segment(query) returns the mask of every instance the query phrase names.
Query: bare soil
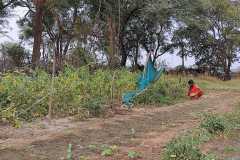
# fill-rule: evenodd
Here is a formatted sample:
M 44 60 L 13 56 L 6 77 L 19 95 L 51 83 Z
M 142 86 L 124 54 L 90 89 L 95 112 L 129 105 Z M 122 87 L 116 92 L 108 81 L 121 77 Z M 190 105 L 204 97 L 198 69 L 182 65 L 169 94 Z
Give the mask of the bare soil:
M 240 160 L 240 130 L 235 130 L 231 132 L 230 135 L 226 136 L 222 136 L 216 137 L 216 138 L 201 146 L 202 150 L 205 154 L 210 153 L 212 153 L 216 155 L 221 159 L 219 160 Z
M 64 119 L 54 120 L 50 123 L 47 121 L 42 121 L 26 124 L 22 128 L 17 129 L 7 126 L 0 126 L 0 160 L 62 160 L 66 159 L 68 144 L 72 144 L 72 148 L 74 159 L 78 160 L 80 156 L 88 157 L 89 160 L 128 160 L 128 151 L 134 151 L 140 153 L 142 158 L 135 159 L 152 160 L 160 160 L 162 152 L 165 146 L 169 141 L 185 132 L 198 126 L 200 120 L 199 113 L 206 112 L 222 113 L 231 112 L 240 100 L 240 93 L 231 91 L 212 91 L 199 100 L 193 101 L 188 100 L 171 106 L 155 108 L 149 106 L 144 108 L 136 109 L 130 112 L 123 112 L 124 114 L 119 115 L 109 118 L 97 118 L 82 122 L 75 122 L 70 119 Z M 207 152 L 213 150 L 222 154 L 221 145 L 226 143 L 240 147 L 240 141 L 235 139 L 225 142 L 217 140 L 207 144 L 204 151 Z M 94 150 L 89 145 L 99 146 L 104 145 L 112 146 L 114 145 L 118 146 L 118 151 L 112 157 L 103 157 L 98 149 Z M 233 156 L 233 154 L 229 155 L 221 155 L 225 158 Z

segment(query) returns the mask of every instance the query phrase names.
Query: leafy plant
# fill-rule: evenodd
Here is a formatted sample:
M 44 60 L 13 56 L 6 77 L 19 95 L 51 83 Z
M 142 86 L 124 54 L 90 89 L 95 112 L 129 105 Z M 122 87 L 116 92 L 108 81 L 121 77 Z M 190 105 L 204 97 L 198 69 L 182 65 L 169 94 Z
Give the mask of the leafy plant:
M 97 150 L 97 146 L 92 144 L 88 146 L 89 149 L 93 151 Z
M 113 100 L 116 102 L 120 102 L 124 92 L 136 89 L 136 73 L 132 73 L 125 69 L 113 71 L 100 69 L 93 72 L 90 72 L 88 67 L 83 67 L 76 69 L 67 66 L 60 74 L 52 79 L 50 75 L 41 70 L 37 70 L 27 76 L 24 72 L 5 73 L 0 82 L 0 120 L 4 120 L 14 125 L 19 121 L 32 121 L 38 118 L 44 117 L 48 114 L 48 110 L 50 99 L 52 103 L 52 113 L 54 117 L 61 117 L 72 116 L 77 118 L 75 119 L 85 119 L 91 116 L 98 116 L 102 114 Z M 180 79 L 162 76 L 164 77 L 154 84 L 142 95 L 136 99 L 136 103 L 157 104 L 155 103 L 170 104 L 180 98 L 184 97 L 185 93 L 185 82 Z
M 129 151 L 128 153 L 128 157 L 131 159 L 141 158 L 139 157 L 141 157 L 140 153 L 133 151 Z
M 205 115 L 204 119 L 201 123 L 201 127 L 205 129 L 210 133 L 213 134 L 217 134 L 222 133 L 227 130 L 227 124 L 226 120 L 222 117 L 214 115 L 210 115 L 212 114 L 209 115 Z
M 49 100 L 52 100 L 53 116 L 58 117 L 73 116 L 83 120 L 89 116 L 97 116 L 103 112 L 110 102 L 111 92 L 111 84 L 109 83 L 112 79 L 113 73 L 109 70 L 98 70 L 91 74 L 86 66 L 79 69 L 67 68 L 56 77 L 53 78 L 54 82 L 52 88 L 52 79 L 45 71 L 38 70 L 29 75 L 20 72 L 6 73 L 2 78 L 0 82 L 0 120 L 4 120 L 14 124 L 17 120 L 22 121 L 29 121 L 46 116 L 48 113 Z M 118 70 L 116 74 L 117 76 L 114 83 L 114 100 L 118 101 L 121 100 L 121 96 L 124 91 L 134 89 L 135 87 L 135 74 L 125 70 Z
M 173 140 L 169 143 L 166 148 L 164 153 L 163 160 L 201 160 L 204 156 L 200 151 L 200 150 L 197 146 L 194 139 L 191 137 L 184 137 Z
M 179 79 L 163 76 L 161 79 L 154 84 L 147 90 L 141 95 L 136 99 L 136 103 L 153 104 L 168 104 L 166 105 L 172 104 L 178 100 L 184 97 L 186 93 L 186 81 Z
M 107 156 L 105 157 L 112 156 L 114 153 L 115 152 L 117 151 L 117 146 L 113 146 L 107 147 L 109 146 L 104 146 L 102 151 L 101 154 L 103 156 Z
M 67 160 L 72 160 L 72 144 L 70 144 L 68 145 L 67 156 Z

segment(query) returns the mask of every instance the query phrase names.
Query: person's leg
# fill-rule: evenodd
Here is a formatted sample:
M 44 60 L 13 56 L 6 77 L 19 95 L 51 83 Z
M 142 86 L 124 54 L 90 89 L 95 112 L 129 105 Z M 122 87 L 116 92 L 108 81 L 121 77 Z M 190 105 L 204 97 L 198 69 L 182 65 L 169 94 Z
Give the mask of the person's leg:
M 203 96 L 203 92 L 201 91 L 200 91 L 197 96 L 198 96 L 198 98 L 202 97 Z

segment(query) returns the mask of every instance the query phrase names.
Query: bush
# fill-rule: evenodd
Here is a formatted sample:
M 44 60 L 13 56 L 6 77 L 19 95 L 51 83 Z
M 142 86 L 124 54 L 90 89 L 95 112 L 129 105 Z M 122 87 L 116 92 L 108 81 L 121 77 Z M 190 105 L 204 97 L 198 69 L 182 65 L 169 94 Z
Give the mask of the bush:
M 223 133 L 227 128 L 227 124 L 226 120 L 222 117 L 214 115 L 205 115 L 204 119 L 201 123 L 201 127 L 205 129 L 210 133 L 212 134 L 216 134 Z
M 202 160 L 204 157 L 205 156 L 201 153 L 199 148 L 197 147 L 195 139 L 194 139 L 191 137 L 183 137 L 174 140 L 169 143 L 166 148 L 163 156 L 163 160 Z
M 26 75 L 23 73 L 8 73 L 3 76 L 0 82 L 0 120 L 14 121 L 13 119 L 24 121 L 31 121 L 37 118 L 43 117 L 47 115 L 50 98 L 51 98 L 53 109 L 53 115 L 60 117 L 77 115 L 80 112 L 88 112 L 92 116 L 97 116 L 104 110 L 104 106 L 108 105 L 111 99 L 113 71 L 107 70 L 98 70 L 94 73 L 90 73 L 87 67 L 83 67 L 78 69 L 67 68 L 61 73 L 53 79 L 53 86 L 51 86 L 52 82 L 51 76 L 45 72 L 40 70 L 36 71 L 30 76 Z M 115 75 L 113 99 L 119 101 L 123 92 L 129 90 L 135 89 L 136 75 L 126 70 L 117 70 Z
M 209 154 L 206 155 L 201 153 L 201 150 L 199 149 L 199 145 L 205 142 L 206 138 L 207 137 L 208 137 L 207 133 L 203 133 L 205 132 L 201 129 L 200 130 L 198 129 L 193 132 L 176 139 L 172 140 L 167 146 L 163 154 L 163 160 L 214 160 L 216 159 L 215 155 Z
M 151 86 L 150 87 L 150 88 L 136 99 L 136 103 L 153 104 L 172 104 L 178 100 L 184 97 L 185 97 L 187 88 L 186 87 L 187 82 L 185 80 L 174 78 L 169 77 L 165 76 L 162 76 L 158 81 Z
M 50 75 L 43 71 L 39 70 L 35 71 L 32 75 L 27 75 L 23 73 L 15 72 L 17 73 L 8 73 L 3 76 L 0 82 L 0 121 L 4 119 L 11 122 L 16 122 L 13 120 L 29 121 L 46 116 L 48 113 L 49 102 L 52 101 L 53 116 L 57 117 L 74 116 L 79 115 L 80 118 L 87 116 L 97 116 L 103 112 L 106 107 L 111 103 L 112 97 L 115 102 L 120 102 L 122 97 L 123 92 L 137 89 L 136 88 L 136 84 L 137 74 L 129 72 L 128 70 L 118 70 L 114 71 L 110 70 L 103 70 L 99 69 L 94 72 L 89 72 L 89 68 L 85 67 L 78 69 L 68 67 L 61 73 L 52 79 Z M 158 103 L 170 104 L 185 95 L 185 82 L 178 79 L 170 78 L 163 76 L 159 81 L 154 84 L 142 95 L 137 99 L 137 103 L 155 104 Z
M 141 154 L 137 152 L 133 151 L 129 151 L 128 154 L 128 158 L 130 159 L 134 159 L 141 158 Z

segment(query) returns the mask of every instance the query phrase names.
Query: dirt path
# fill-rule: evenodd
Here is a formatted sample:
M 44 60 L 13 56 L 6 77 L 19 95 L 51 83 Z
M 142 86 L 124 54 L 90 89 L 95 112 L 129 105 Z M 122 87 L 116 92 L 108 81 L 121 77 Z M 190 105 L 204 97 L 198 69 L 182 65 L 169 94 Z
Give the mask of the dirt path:
M 123 115 L 117 115 L 113 118 L 105 119 L 93 119 L 83 122 L 72 122 L 67 119 L 56 120 L 51 125 L 46 122 L 41 122 L 27 125 L 20 129 L 15 129 L 7 127 L 0 127 L 0 160 L 60 160 L 65 158 L 67 154 L 67 147 L 70 142 L 73 146 L 73 153 L 76 160 L 79 160 L 80 155 L 88 157 L 91 160 L 126 160 L 128 159 L 127 155 L 128 151 L 136 151 L 142 154 L 142 160 L 159 160 L 160 154 L 167 142 L 178 135 L 186 131 L 195 127 L 199 124 L 199 119 L 197 115 L 202 112 L 210 112 L 223 113 L 231 111 L 235 105 L 239 102 L 240 94 L 239 92 L 221 91 L 223 92 L 211 92 L 198 101 L 188 101 L 167 107 L 159 108 L 136 109 L 130 113 Z M 102 157 L 98 151 L 94 151 L 88 146 L 93 144 L 97 146 L 106 145 L 116 145 L 119 149 L 118 153 L 111 157 L 110 158 Z

